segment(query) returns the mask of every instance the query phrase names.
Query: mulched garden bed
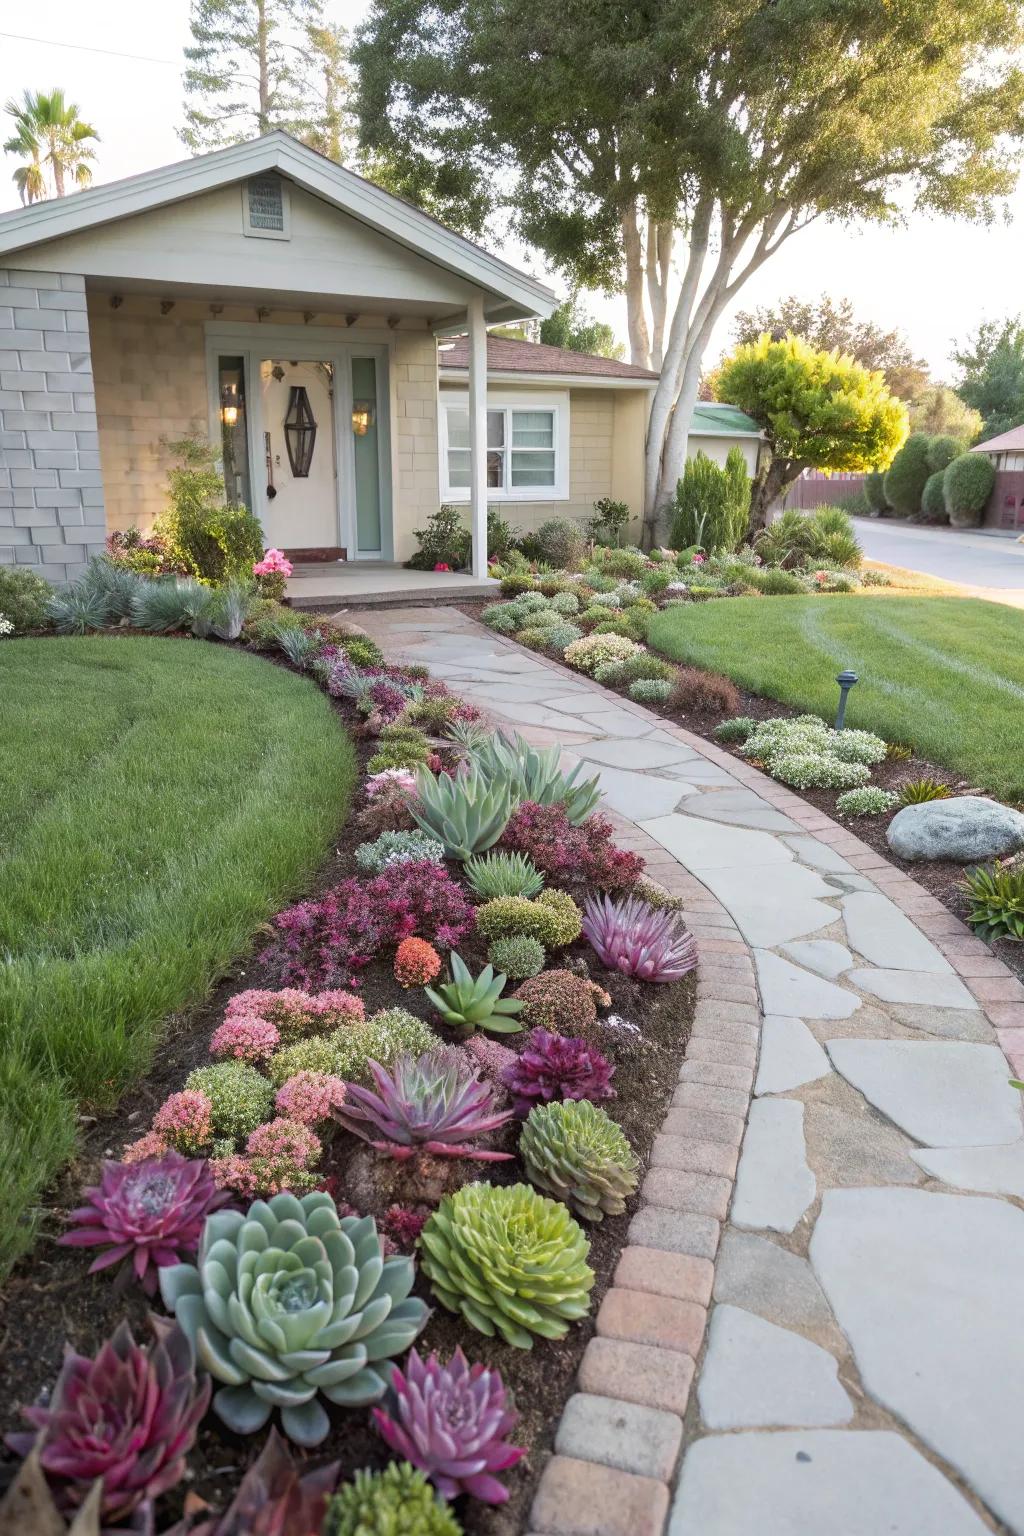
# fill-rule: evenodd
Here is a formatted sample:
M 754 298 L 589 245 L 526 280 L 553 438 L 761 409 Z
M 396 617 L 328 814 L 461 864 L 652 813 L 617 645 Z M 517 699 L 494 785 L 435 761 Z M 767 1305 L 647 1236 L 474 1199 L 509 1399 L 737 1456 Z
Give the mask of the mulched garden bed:
M 279 975 L 249 956 L 242 959 L 204 1004 L 170 1018 L 148 1078 L 129 1091 L 116 1114 L 97 1118 L 82 1113 L 80 1153 L 46 1196 L 37 1246 L 12 1272 L 0 1301 L 0 1433 L 23 1427 L 18 1408 L 49 1388 L 59 1370 L 65 1340 L 90 1356 L 126 1316 L 138 1340 L 146 1336 L 147 1299 L 136 1286 L 121 1287 L 106 1274 L 87 1275 L 90 1253 L 56 1246 L 70 1209 L 80 1204 L 82 1187 L 95 1182 L 103 1157 L 119 1157 L 123 1145 L 142 1135 L 165 1096 L 179 1089 L 191 1068 L 209 1063 L 208 1043 L 230 997 L 245 988 L 280 986 Z M 525 1529 L 530 1502 L 602 1297 L 609 1284 L 639 1197 L 633 1196 L 628 1213 L 585 1228 L 596 1278 L 590 1314 L 557 1343 L 540 1340 L 527 1352 L 484 1337 L 435 1303 L 424 1275 L 418 1272 L 415 1290 L 435 1309 L 416 1345 L 422 1355 L 438 1349 L 446 1359 L 456 1347 L 500 1370 L 521 1418 L 509 1438 L 529 1453 L 504 1479 L 510 1491 L 509 1503 L 496 1508 L 461 1498 L 455 1508 L 469 1536 L 513 1536 Z M 674 984 L 653 986 L 606 972 L 582 940 L 550 962 L 588 972 L 612 997 L 611 1013 L 636 1029 L 598 1024 L 594 1042 L 616 1063 L 616 1097 L 609 1106 L 644 1167 L 677 1078 L 692 1020 L 695 986 L 693 974 Z M 231 1433 L 212 1415 L 206 1415 L 183 1483 L 160 1500 L 162 1528 L 180 1513 L 186 1497 L 223 1509 L 264 1441 L 264 1433 L 244 1439 Z M 292 1448 L 298 1462 L 313 1466 L 340 1460 L 342 1482 L 360 1467 L 382 1467 L 392 1458 L 370 1423 L 369 1409 L 331 1410 L 332 1432 L 309 1457 Z M 352 1184 L 359 1164 L 359 1194 L 368 1190 L 364 1144 L 340 1129 L 320 1164 L 331 1193 L 379 1217 L 401 1191 L 387 1195 L 381 1160 L 375 1162 L 378 1204 L 360 1201 Z M 364 970 L 360 992 L 368 1014 L 381 1008 L 406 1007 L 425 1015 L 423 994 L 403 990 L 393 978 L 390 953 Z M 362 838 L 349 827 L 306 894 L 315 896 L 357 871 L 352 852 Z M 453 1186 L 479 1178 L 508 1184 L 526 1179 L 518 1159 L 505 1163 L 452 1162 Z M 356 739 L 362 768 L 376 743 L 360 736 L 358 718 L 344 701 L 331 701 Z M 474 973 L 486 962 L 485 946 L 474 938 L 459 947 Z M 486 1142 L 514 1152 L 519 1123 L 513 1121 Z M 5 1450 L 0 1461 L 0 1492 L 18 1464 Z

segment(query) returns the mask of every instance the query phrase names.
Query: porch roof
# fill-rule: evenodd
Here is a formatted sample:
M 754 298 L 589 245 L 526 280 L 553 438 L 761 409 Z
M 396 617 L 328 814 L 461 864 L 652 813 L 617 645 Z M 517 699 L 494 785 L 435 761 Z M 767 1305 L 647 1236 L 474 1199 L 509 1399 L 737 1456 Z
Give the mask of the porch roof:
M 115 223 L 158 210 L 263 175 L 275 173 L 395 244 L 485 292 L 488 323 L 551 313 L 557 302 L 556 294 L 544 284 L 459 235 L 420 210 L 307 147 L 279 129 L 261 138 L 57 199 L 49 200 L 0 216 L 0 257 L 21 256 L 29 267 L 31 251 L 69 237 L 84 236 Z M 212 282 L 223 274 L 211 271 Z

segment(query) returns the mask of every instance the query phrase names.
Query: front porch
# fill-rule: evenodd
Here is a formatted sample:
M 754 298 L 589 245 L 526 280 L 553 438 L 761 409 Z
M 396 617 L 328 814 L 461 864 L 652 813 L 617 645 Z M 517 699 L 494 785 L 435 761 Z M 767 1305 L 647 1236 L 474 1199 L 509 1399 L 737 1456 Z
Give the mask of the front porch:
M 286 599 L 292 608 L 317 610 L 330 607 L 379 606 L 395 603 L 451 603 L 492 596 L 497 592 L 499 583 L 490 577 L 481 579 L 467 573 L 441 573 L 411 569 L 389 562 L 358 561 L 296 564 L 286 589 Z

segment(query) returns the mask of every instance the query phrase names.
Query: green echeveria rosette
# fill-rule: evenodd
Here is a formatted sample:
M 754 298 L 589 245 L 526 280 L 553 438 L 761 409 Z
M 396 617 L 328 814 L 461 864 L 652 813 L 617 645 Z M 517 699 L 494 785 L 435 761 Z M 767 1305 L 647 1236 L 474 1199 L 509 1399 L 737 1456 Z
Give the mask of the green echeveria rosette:
M 586 1099 L 534 1106 L 525 1122 L 520 1139 L 520 1155 L 532 1184 L 567 1203 L 587 1221 L 600 1222 L 605 1215 L 620 1215 L 638 1183 L 637 1162 L 625 1134 L 603 1109 Z
M 316 1191 L 300 1198 L 286 1192 L 252 1204 L 246 1214 L 232 1210 L 217 1212 L 207 1219 L 196 1263 L 166 1267 L 160 1271 L 161 1295 L 191 1342 L 199 1362 L 222 1386 L 213 1399 L 214 1410 L 227 1426 L 241 1435 L 257 1432 L 279 1406 L 284 1433 L 301 1446 L 316 1446 L 326 1437 L 330 1423 L 318 1395 L 341 1406 L 363 1406 L 377 1401 L 386 1393 L 392 1360 L 407 1350 L 424 1326 L 429 1312 L 424 1302 L 409 1296 L 414 1277 L 414 1261 L 405 1257 L 384 1258 L 373 1218 L 339 1217 L 331 1196 Z
M 445 1198 L 421 1233 L 421 1265 L 441 1303 L 488 1337 L 499 1333 L 510 1346 L 531 1349 L 535 1335 L 554 1340 L 564 1337 L 570 1324 L 588 1315 L 594 1275 L 587 1262 L 590 1244 L 563 1204 L 538 1194 L 527 1185 L 497 1186 L 481 1182 L 469 1184 Z

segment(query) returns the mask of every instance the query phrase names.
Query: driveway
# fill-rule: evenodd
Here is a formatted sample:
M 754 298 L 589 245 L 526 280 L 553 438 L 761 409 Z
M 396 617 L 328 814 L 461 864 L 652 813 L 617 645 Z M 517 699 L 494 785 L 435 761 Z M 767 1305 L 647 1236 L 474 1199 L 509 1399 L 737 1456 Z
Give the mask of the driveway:
M 960 584 L 971 589 L 973 595 L 1024 607 L 1024 544 L 1019 544 L 1014 536 L 977 532 L 959 532 L 946 528 L 921 527 L 880 520 L 856 518 L 857 536 L 868 558 Z

